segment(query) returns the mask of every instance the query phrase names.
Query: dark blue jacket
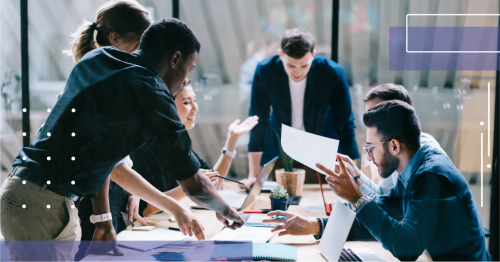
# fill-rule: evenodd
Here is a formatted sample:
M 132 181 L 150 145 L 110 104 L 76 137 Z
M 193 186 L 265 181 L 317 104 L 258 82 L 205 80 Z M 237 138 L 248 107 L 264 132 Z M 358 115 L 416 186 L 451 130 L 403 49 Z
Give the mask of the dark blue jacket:
M 366 201 L 357 211 L 356 219 L 351 229 L 348 240 L 361 240 L 373 236 L 388 250 L 396 257 L 403 261 L 416 260 L 426 248 L 433 261 L 489 261 L 491 258 L 486 248 L 484 230 L 480 215 L 468 184 L 462 175 L 456 168 L 448 156 L 432 145 L 426 144 L 421 147 L 398 177 L 398 184 L 386 195 L 380 197 L 376 200 Z
M 349 90 L 343 68 L 331 60 L 316 55 L 313 61 L 309 72 L 307 76 L 307 80 L 304 101 L 303 121 L 305 130 L 311 133 L 340 140 L 339 152 L 348 155 L 353 159 L 360 158 L 355 138 L 355 127 Z M 289 86 L 289 78 L 284 69 L 283 64 L 278 55 L 259 62 L 257 67 L 252 85 L 251 104 L 249 115 L 259 115 L 259 124 L 250 132 L 249 152 L 263 152 L 261 163 L 266 163 L 275 157 L 281 155 L 278 142 L 274 130 L 281 136 L 281 124 L 291 125 L 291 98 Z

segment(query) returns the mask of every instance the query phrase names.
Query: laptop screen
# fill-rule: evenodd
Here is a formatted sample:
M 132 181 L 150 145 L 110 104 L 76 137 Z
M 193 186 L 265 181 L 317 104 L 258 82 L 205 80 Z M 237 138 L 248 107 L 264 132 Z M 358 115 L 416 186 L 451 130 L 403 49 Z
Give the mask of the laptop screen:
M 271 161 L 264 165 L 260 173 L 250 191 L 246 199 L 240 209 L 240 210 L 251 204 L 260 193 L 264 182 L 267 180 L 274 166 L 278 159 L 278 156 L 271 160 Z

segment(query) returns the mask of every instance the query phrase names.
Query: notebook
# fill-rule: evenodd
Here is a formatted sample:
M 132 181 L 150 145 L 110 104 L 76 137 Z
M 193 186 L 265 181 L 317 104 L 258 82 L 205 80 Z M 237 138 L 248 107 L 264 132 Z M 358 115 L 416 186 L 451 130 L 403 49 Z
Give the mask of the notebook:
M 212 254 L 211 258 L 212 260 L 225 258 L 228 260 L 260 260 L 283 261 L 297 261 L 297 247 L 295 246 L 286 245 L 274 243 L 253 243 L 251 250 L 250 249 L 250 242 L 231 243 L 227 243 L 217 244 Z M 250 257 L 250 251 L 253 255 Z

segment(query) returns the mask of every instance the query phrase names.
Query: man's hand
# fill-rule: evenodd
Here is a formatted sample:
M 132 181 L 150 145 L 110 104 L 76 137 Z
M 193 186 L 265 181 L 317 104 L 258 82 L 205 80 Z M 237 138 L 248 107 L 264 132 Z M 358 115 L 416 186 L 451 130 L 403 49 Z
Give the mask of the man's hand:
M 123 256 L 124 254 L 118 249 L 115 229 L 109 220 L 104 222 L 100 222 L 96 223 L 96 230 L 95 230 L 91 245 L 89 247 L 85 255 L 94 254 L 107 254 L 111 250 L 115 256 Z
M 341 155 L 337 153 L 337 159 L 340 166 L 340 173 L 336 173 L 329 169 L 318 163 L 316 165 L 317 169 L 318 168 L 328 175 L 326 179 L 329 185 L 336 194 L 350 203 L 354 204 L 355 200 L 363 195 L 359 188 L 356 184 L 351 174 L 347 170 Z
M 317 220 L 313 218 L 307 218 L 293 213 L 282 211 L 274 211 L 267 214 L 267 216 L 274 216 L 278 215 L 287 217 L 287 220 L 279 219 L 263 219 L 261 223 L 284 223 L 283 225 L 279 225 L 272 229 L 272 233 L 281 230 L 285 230 L 280 232 L 279 231 L 279 236 L 290 235 L 319 235 L 320 231 L 320 226 Z
M 241 124 L 239 119 L 237 119 L 228 127 L 229 135 L 229 136 L 233 136 L 240 137 L 240 136 L 249 132 L 258 124 L 258 121 L 259 117 L 257 116 L 251 116 L 253 117 L 249 117 L 245 120 Z
M 134 226 L 133 218 L 134 220 L 134 218 L 144 225 L 149 226 L 150 224 L 139 215 L 139 208 L 140 198 L 136 196 L 129 196 L 127 210 L 128 208 L 128 219 L 132 226 Z
M 341 154 L 339 154 L 344 162 L 346 169 L 351 176 L 359 176 L 361 175 L 361 171 L 356 165 L 356 164 L 355 160 L 352 160 L 349 156 Z M 356 179 L 355 182 L 358 186 L 360 186 L 364 183 L 360 180 L 362 179 Z M 336 165 L 335 173 L 340 173 L 340 166 L 338 165 Z
M 244 221 L 238 213 L 232 208 L 230 208 L 228 214 L 226 215 L 221 214 L 223 213 L 217 212 L 216 213 L 217 220 L 224 224 L 225 227 L 232 229 L 236 229 L 241 227 L 244 223 Z M 231 225 L 229 221 L 234 221 Z

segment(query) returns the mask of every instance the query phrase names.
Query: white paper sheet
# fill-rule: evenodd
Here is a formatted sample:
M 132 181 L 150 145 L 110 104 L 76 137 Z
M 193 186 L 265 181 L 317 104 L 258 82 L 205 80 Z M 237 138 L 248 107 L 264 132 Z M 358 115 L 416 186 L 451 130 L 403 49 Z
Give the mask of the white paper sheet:
M 250 227 L 245 226 L 234 230 L 225 228 L 219 233 L 210 240 L 231 241 L 251 241 L 254 243 L 266 243 L 275 233 L 271 232 L 271 228 L 261 227 Z
M 338 152 L 339 140 L 328 138 L 313 134 L 290 127 L 283 124 L 282 127 L 282 132 L 281 141 L 282 147 L 286 154 L 293 158 L 295 160 L 323 174 L 324 174 L 321 170 L 316 167 L 316 163 L 319 163 L 331 170 L 335 170 L 337 150 Z
M 145 251 L 167 244 L 168 242 L 185 240 L 191 237 L 187 236 L 178 231 L 169 230 L 161 228 L 159 228 L 149 231 L 132 231 L 128 230 L 120 232 L 117 236 L 117 239 L 120 246 L 126 247 L 138 250 Z M 165 243 L 161 242 L 165 241 Z
M 325 208 L 324 204 L 318 204 L 316 205 L 304 205 L 304 208 L 305 212 L 325 212 Z

